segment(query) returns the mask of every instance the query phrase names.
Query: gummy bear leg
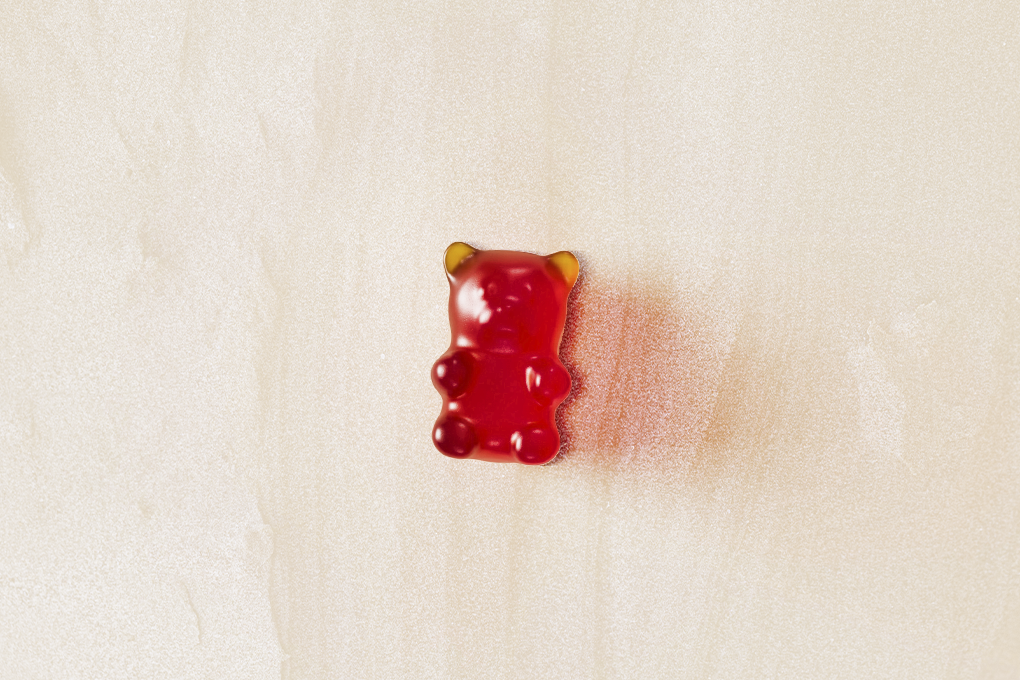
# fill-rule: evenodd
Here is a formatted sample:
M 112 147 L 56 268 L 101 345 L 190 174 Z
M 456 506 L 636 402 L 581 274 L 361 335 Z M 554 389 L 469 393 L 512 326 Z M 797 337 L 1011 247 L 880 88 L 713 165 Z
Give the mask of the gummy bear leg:
M 514 433 L 511 437 L 511 449 L 521 463 L 533 465 L 540 465 L 548 462 L 554 458 L 558 452 L 560 444 L 557 430 L 533 424 Z
M 477 437 L 471 425 L 462 419 L 454 416 L 449 416 L 444 418 L 440 418 L 437 422 L 433 431 L 433 441 L 438 450 L 448 456 L 455 458 L 467 458 L 477 446 Z

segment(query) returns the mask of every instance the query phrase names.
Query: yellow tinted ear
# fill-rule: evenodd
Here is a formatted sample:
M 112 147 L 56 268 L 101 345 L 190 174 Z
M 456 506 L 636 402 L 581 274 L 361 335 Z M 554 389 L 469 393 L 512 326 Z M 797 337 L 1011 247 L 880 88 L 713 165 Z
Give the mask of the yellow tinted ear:
M 468 257 L 477 251 L 470 246 L 461 242 L 455 242 L 446 249 L 444 261 L 446 270 L 448 274 L 452 275 L 462 262 Z
M 569 287 L 573 287 L 579 272 L 579 263 L 573 254 L 567 251 L 561 251 L 550 255 L 547 259 L 561 272 Z

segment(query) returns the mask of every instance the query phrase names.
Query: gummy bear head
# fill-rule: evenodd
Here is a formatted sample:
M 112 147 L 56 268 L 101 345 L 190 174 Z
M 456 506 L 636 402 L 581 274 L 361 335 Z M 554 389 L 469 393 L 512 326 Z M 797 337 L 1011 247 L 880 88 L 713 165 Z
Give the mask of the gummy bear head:
M 578 268 L 576 259 L 565 251 L 546 257 L 516 251 L 477 251 L 462 243 L 455 243 L 447 250 L 446 267 L 451 287 L 450 306 L 451 326 L 454 346 L 497 352 L 550 353 L 556 356 L 564 325 L 566 300 L 577 276 Z

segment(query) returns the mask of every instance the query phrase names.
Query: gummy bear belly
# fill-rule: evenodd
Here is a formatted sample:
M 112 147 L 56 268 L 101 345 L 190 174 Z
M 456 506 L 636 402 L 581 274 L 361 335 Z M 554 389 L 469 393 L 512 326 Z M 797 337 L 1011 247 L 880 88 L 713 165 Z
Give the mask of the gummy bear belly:
M 504 461 L 515 458 L 512 441 L 515 434 L 530 426 L 539 426 L 556 432 L 552 419 L 557 403 L 541 404 L 529 393 L 526 382 L 526 370 L 532 357 L 517 355 L 472 351 L 476 373 L 467 392 L 449 402 L 448 412 L 464 419 L 474 428 L 478 442 L 478 449 L 472 457 L 492 461 Z

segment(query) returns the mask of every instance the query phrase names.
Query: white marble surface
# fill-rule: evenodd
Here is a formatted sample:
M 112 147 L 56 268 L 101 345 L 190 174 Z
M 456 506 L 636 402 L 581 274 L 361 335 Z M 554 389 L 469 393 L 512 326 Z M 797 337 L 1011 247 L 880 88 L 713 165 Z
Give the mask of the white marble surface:
M 1015 3 L 514 3 L 4 2 L 0 16 L 0 678 L 1020 678 L 1020 12 Z M 562 415 L 571 446 L 554 465 L 532 468 L 443 459 L 428 440 L 440 404 L 428 370 L 448 341 L 441 253 L 453 239 L 488 248 L 576 252 L 583 268 L 564 352 L 579 386 Z

